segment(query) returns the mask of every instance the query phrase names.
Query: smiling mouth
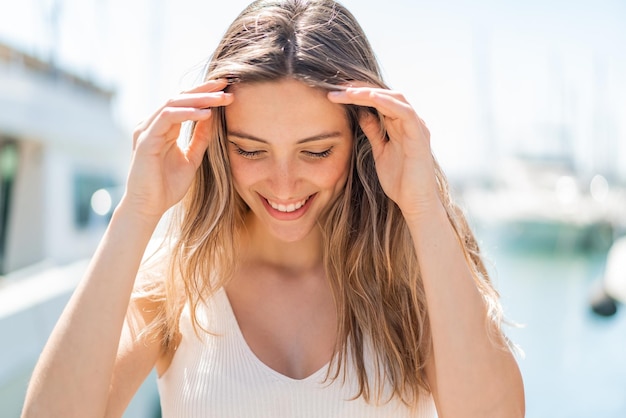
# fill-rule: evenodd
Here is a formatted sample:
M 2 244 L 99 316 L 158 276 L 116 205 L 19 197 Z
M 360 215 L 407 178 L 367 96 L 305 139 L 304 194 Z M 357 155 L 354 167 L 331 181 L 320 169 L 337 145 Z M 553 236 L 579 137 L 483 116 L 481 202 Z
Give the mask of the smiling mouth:
M 274 209 L 281 212 L 285 213 L 289 213 L 294 212 L 299 209 L 303 207 L 310 198 L 312 196 L 308 196 L 308 197 L 297 202 L 291 203 L 287 205 L 282 204 L 266 199 L 267 203 Z

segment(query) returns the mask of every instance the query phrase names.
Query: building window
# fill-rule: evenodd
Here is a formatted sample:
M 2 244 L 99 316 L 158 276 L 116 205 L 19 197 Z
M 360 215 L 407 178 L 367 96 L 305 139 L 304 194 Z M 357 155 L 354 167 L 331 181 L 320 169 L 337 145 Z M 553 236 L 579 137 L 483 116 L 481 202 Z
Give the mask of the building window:
M 74 206 L 75 210 L 74 222 L 78 229 L 84 229 L 94 225 L 101 225 L 103 221 L 108 222 L 111 216 L 114 207 L 119 199 L 116 192 L 118 189 L 117 184 L 112 177 L 108 176 L 88 173 L 77 173 L 74 177 Z
M 0 274 L 5 273 L 5 258 L 7 235 L 7 231 L 10 219 L 10 211 L 12 199 L 12 195 L 14 180 L 18 169 L 19 157 L 18 146 L 15 140 L 0 138 Z

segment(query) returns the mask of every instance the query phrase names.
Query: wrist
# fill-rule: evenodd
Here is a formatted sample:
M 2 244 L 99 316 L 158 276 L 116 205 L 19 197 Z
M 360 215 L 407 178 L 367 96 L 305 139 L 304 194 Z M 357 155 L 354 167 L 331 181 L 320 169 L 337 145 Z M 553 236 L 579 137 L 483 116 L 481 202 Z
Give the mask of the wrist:
M 128 201 L 123 197 L 119 204 L 115 209 L 112 216 L 112 220 L 126 222 L 137 227 L 141 227 L 142 229 L 155 230 L 163 214 L 152 214 L 148 213 L 139 206 Z
M 442 219 L 448 220 L 447 212 L 443 204 L 440 199 L 437 197 L 427 201 L 414 204 L 409 208 L 403 209 L 401 208 L 402 213 L 407 223 L 419 225 L 425 222 L 431 223 L 433 220 Z

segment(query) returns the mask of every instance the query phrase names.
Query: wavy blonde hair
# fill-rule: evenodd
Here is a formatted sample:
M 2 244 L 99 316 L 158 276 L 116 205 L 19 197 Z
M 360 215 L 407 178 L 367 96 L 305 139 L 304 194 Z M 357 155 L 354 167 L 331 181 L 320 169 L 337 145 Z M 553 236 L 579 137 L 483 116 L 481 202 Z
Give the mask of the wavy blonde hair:
M 319 222 L 324 238 L 324 264 L 333 294 L 338 316 L 338 329 L 335 362 L 327 378 L 345 378 L 345 364 L 351 357 L 356 365 L 359 390 L 355 397 L 363 396 L 367 400 L 381 401 L 385 383 L 390 384 L 392 397 L 396 396 L 409 405 L 415 405 L 421 393 L 429 390 L 424 370 L 431 346 L 428 315 L 419 265 L 409 231 L 399 208 L 383 191 L 378 181 L 370 146 L 358 123 L 360 112 L 373 110 L 346 105 L 346 113 L 355 137 L 350 173 L 344 190 Z M 316 88 L 329 90 L 341 88 L 355 80 L 386 88 L 376 58 L 362 29 L 351 13 L 333 0 L 258 0 L 249 5 L 230 26 L 205 68 L 205 79 L 227 78 L 230 82 L 250 83 L 293 78 Z M 162 279 L 151 277 L 135 295 L 160 303 L 157 317 L 148 328 L 163 338 L 166 346 L 175 341 L 180 313 L 185 303 L 189 304 L 193 323 L 197 327 L 195 308 L 229 280 L 236 264 L 238 236 L 247 207 L 235 192 L 231 179 L 227 147 L 224 108 L 214 110 L 211 143 L 191 188 L 177 208 L 177 216 L 173 219 L 167 258 L 160 259 L 168 266 Z M 462 213 L 451 199 L 446 178 L 436 163 L 436 172 L 441 198 L 478 286 L 489 308 L 490 329 L 500 337 L 501 311 L 497 294 L 490 282 L 475 239 Z M 369 347 L 373 350 L 373 376 L 368 376 L 363 352 Z

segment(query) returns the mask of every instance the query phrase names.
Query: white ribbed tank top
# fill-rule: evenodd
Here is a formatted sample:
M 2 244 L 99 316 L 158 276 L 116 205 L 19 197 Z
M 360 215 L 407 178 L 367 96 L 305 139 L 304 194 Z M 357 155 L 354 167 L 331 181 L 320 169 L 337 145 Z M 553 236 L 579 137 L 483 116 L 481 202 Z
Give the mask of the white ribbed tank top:
M 397 399 L 378 406 L 366 402 L 361 398 L 351 400 L 358 386 L 354 374 L 349 370 L 347 382 L 343 383 L 341 379 L 323 382 L 329 364 L 305 379 L 299 380 L 290 378 L 272 369 L 259 360 L 249 347 L 241 332 L 225 291 L 221 288 L 206 305 L 198 308 L 197 317 L 200 325 L 216 334 L 203 333 L 198 338 L 193 331 L 188 308 L 183 309 L 180 321 L 181 342 L 168 369 L 158 380 L 163 418 L 281 418 L 285 417 L 310 418 L 352 417 L 357 418 L 434 418 L 436 414 L 432 397 L 424 394 L 416 409 L 409 409 Z

